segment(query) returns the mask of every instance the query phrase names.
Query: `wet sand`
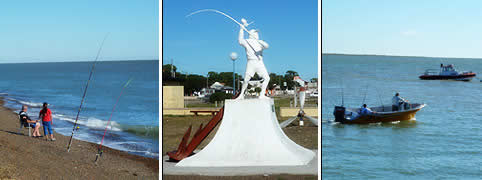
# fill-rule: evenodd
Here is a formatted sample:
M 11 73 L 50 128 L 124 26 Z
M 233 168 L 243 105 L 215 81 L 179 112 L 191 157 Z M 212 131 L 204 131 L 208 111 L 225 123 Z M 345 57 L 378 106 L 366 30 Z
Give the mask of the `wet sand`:
M 19 122 L 17 114 L 2 106 L 3 102 L 0 101 L 0 156 L 2 160 L 0 162 L 0 179 L 159 179 L 159 160 L 130 154 L 117 150 L 103 147 L 104 153 L 96 165 L 94 162 L 98 145 L 74 139 L 72 144 L 71 151 L 67 152 L 67 145 L 70 137 L 63 136 L 59 134 L 53 133 L 57 141 L 47 141 L 43 138 L 38 138 L 28 137 L 28 129 L 24 128 L 19 133 Z M 43 129 L 39 131 L 43 136 Z

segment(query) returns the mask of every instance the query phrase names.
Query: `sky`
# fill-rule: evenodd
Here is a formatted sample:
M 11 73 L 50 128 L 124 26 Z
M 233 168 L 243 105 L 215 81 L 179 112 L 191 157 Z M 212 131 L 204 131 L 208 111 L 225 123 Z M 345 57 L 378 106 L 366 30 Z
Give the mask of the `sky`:
M 17 1 L 0 1 L 0 63 L 45 62 L 88 61 L 93 61 L 104 37 L 109 33 L 102 50 L 99 60 L 157 60 L 159 56 L 159 2 L 155 0 L 123 1 L 125 0 L 104 0 L 100 1 L 92 0 L 73 1 L 57 0 L 42 1 L 32 0 L 21 0 Z
M 259 30 L 260 39 L 266 41 L 270 47 L 263 51 L 264 63 L 269 73 L 283 74 L 290 69 L 299 73 L 302 79 L 308 80 L 312 78 L 318 77 L 318 52 L 319 48 L 318 41 L 318 1 L 278 1 L 274 0 L 264 1 L 251 0 L 239 1 L 212 0 L 206 1 L 187 1 L 165 0 L 163 4 L 163 45 L 163 51 L 162 56 L 163 64 L 170 64 L 172 59 L 174 65 L 178 68 L 178 72 L 193 74 L 206 75 L 209 71 L 222 72 L 232 72 L 233 64 L 229 57 L 231 52 L 236 52 L 239 57 L 235 62 L 236 72 L 244 76 L 246 64 L 246 57 L 245 50 L 237 42 L 239 26 L 229 19 L 219 14 L 211 12 L 204 12 L 185 18 L 188 14 L 201 9 L 214 9 L 224 12 L 238 21 L 243 17 L 249 22 L 254 21 L 254 24 L 250 25 L 248 29 L 254 28 Z
M 441 0 L 423 1 L 413 0 L 395 1 L 373 0 L 323 0 L 322 5 L 322 53 L 370 54 L 412 56 L 447 57 L 472 58 L 482 58 L 482 1 L 457 1 Z

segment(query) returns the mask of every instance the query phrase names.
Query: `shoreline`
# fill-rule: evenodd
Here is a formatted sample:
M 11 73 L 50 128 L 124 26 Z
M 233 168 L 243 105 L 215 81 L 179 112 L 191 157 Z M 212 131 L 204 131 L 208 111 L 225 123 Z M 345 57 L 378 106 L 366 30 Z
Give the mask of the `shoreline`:
M 72 145 L 71 151 L 67 153 L 66 148 L 70 138 L 54 132 L 56 141 L 47 141 L 43 138 L 38 138 L 28 137 L 28 130 L 24 127 L 19 133 L 19 123 L 17 114 L 9 108 L 3 106 L 3 100 L 0 99 L 0 156 L 4 157 L 0 163 L 0 179 L 49 179 L 56 178 L 77 179 L 81 178 L 96 179 L 137 179 L 141 178 L 150 179 L 159 179 L 159 160 L 141 156 L 103 146 L 103 154 L 96 166 L 94 163 L 98 145 L 94 143 L 74 139 Z M 43 137 L 43 129 L 40 127 L 40 132 Z
M 374 54 L 354 54 L 336 53 L 322 53 L 322 55 L 334 55 L 351 56 L 373 56 L 390 57 L 397 57 L 414 58 L 424 58 L 441 59 L 469 59 L 478 60 L 482 60 L 482 58 L 475 58 L 457 57 L 441 57 L 425 56 L 407 55 L 392 55 Z

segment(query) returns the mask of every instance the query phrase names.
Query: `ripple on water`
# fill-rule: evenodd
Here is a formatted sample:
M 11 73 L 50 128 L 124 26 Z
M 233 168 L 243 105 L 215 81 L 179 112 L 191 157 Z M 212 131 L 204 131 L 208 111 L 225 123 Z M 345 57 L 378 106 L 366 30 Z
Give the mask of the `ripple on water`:
M 438 59 L 428 58 L 361 56 L 323 56 L 322 99 L 322 120 L 333 119 L 333 106 L 341 104 L 341 86 L 344 92 L 344 104 L 348 107 L 359 107 L 362 103 L 364 94 L 368 94 L 365 103 L 369 106 L 375 106 L 381 104 L 390 104 L 394 92 L 400 92 L 401 96 L 413 102 L 422 102 L 428 104 L 425 108 L 418 112 L 415 121 L 409 123 L 401 122 L 393 124 L 389 123 L 370 125 L 347 125 L 328 123 L 322 123 L 322 169 L 323 179 L 341 179 L 345 178 L 364 179 L 380 178 L 403 179 L 480 179 L 482 175 L 482 117 L 482 97 L 480 93 L 481 83 L 448 81 L 422 81 L 417 78 L 425 69 L 436 68 L 439 64 Z M 461 70 L 471 70 L 475 72 L 482 72 L 482 61 L 469 59 L 454 59 L 446 58 L 443 63 L 453 63 Z M 332 88 L 325 89 L 325 85 Z M 370 88 L 365 88 L 368 83 Z M 339 82 L 343 78 L 343 84 Z

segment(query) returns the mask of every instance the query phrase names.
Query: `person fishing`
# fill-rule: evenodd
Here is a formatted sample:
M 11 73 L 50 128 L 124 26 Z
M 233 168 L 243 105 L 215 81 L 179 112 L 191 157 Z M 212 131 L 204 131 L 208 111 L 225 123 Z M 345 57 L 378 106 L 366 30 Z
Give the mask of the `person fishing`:
M 401 110 L 402 105 L 406 104 L 408 101 L 400 97 L 398 91 L 392 99 L 392 111 L 397 111 Z
M 360 115 L 366 115 L 371 114 L 374 112 L 370 109 L 366 107 L 368 106 L 365 104 L 363 104 L 362 108 L 360 110 Z
M 35 137 L 41 137 L 40 133 L 39 132 L 40 123 L 38 121 L 40 120 L 37 120 L 35 121 L 30 118 L 27 113 L 28 109 L 28 108 L 25 104 L 24 106 L 23 104 L 22 109 L 19 113 L 19 115 L 23 122 L 28 123 L 30 127 L 34 128 L 33 129 L 32 136 Z
M 263 99 L 267 98 L 265 95 L 266 89 L 270 80 L 268 72 L 264 64 L 263 60 L 263 56 L 262 54 L 263 50 L 268 48 L 270 46 L 264 41 L 259 39 L 258 31 L 253 29 L 249 30 L 249 38 L 244 40 L 244 30 L 248 26 L 247 22 L 243 17 L 242 21 L 244 25 L 240 24 L 240 28 L 238 40 L 239 44 L 244 47 L 246 51 L 247 61 L 245 76 L 240 95 L 237 99 L 244 99 L 244 93 L 247 87 L 248 87 L 249 81 L 254 75 L 256 72 L 263 80 L 261 88 L 261 92 L 259 98 Z
M 52 126 L 53 125 L 52 116 L 51 110 L 48 107 L 48 103 L 44 101 L 42 110 L 39 113 L 39 119 L 42 119 L 42 123 L 44 131 L 44 135 L 45 135 L 47 141 L 49 140 L 48 135 L 49 133 L 50 135 L 50 139 L 51 141 L 55 141 L 56 140 L 53 135 Z

